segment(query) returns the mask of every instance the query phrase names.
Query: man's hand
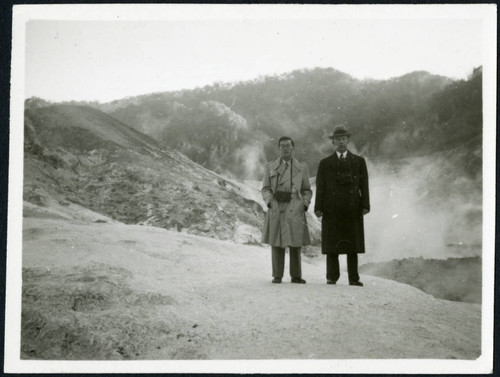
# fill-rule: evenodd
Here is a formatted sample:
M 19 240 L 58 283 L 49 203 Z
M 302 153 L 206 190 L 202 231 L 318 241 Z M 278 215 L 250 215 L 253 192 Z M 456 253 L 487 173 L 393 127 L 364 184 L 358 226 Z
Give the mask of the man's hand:
M 318 218 L 322 217 L 322 213 L 323 214 L 321 210 L 317 210 L 314 212 L 315 214 Z
M 364 215 L 368 214 L 370 211 L 369 209 L 363 208 L 362 213 Z

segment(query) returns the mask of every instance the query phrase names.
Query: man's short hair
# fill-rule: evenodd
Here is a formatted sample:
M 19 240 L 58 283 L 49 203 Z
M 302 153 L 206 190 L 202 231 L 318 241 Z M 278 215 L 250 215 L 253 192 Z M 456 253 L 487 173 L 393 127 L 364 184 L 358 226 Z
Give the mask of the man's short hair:
M 283 141 L 290 140 L 291 143 L 294 148 L 294 142 L 290 137 L 286 136 L 283 136 L 279 139 L 278 146 L 280 146 L 280 143 Z

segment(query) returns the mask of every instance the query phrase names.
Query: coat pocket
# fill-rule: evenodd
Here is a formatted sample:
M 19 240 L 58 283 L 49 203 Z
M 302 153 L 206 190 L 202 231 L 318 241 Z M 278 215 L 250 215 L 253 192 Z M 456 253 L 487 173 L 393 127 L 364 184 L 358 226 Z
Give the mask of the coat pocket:
M 290 216 L 302 216 L 305 211 L 303 199 L 301 197 L 295 196 L 297 197 L 293 197 L 289 205 L 289 210 Z

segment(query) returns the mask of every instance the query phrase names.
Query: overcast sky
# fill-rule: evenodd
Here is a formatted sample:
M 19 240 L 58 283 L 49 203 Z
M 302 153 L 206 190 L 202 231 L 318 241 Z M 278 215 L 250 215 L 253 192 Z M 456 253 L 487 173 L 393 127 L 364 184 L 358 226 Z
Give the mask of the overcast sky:
M 332 67 L 358 78 L 387 79 L 417 70 L 423 70 L 453 78 L 466 78 L 473 68 L 483 64 L 482 38 L 483 34 L 481 19 L 424 17 L 412 20 L 411 14 L 402 13 L 400 18 L 356 18 L 356 11 L 349 17 L 336 18 L 335 9 L 331 7 L 304 18 L 290 17 L 246 17 L 244 12 L 236 13 L 231 17 L 196 19 L 133 20 L 101 21 L 63 20 L 38 20 L 34 16 L 26 23 L 25 76 L 25 98 L 35 96 L 54 101 L 73 100 L 88 100 L 109 101 L 135 95 L 203 86 L 217 81 L 228 82 L 253 79 L 259 76 L 287 72 L 297 69 L 320 67 Z

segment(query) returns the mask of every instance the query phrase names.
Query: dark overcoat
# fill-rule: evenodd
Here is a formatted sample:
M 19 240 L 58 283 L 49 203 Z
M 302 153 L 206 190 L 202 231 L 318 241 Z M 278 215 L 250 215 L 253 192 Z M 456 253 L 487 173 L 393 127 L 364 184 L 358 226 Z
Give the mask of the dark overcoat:
M 364 238 L 363 209 L 370 210 L 368 175 L 365 159 L 348 151 L 346 157 L 352 179 L 347 183 L 340 183 L 339 159 L 336 153 L 320 161 L 316 178 L 317 191 L 314 211 L 322 210 L 322 253 L 342 254 L 353 253 L 365 253 Z

